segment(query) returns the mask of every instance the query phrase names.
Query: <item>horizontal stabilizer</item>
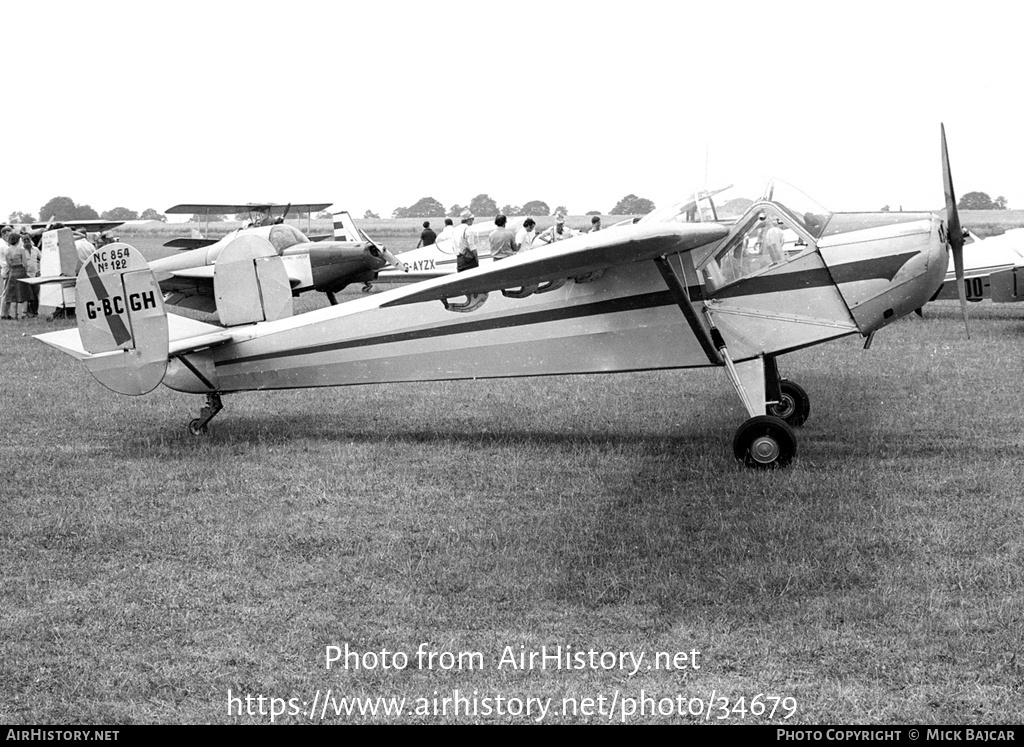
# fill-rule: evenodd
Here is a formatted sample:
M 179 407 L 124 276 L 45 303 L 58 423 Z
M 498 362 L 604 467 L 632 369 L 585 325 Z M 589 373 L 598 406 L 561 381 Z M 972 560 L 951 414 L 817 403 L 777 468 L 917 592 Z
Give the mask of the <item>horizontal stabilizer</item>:
M 410 291 L 382 305 L 393 306 L 484 293 L 500 289 L 508 289 L 580 275 L 613 266 L 654 259 L 658 257 L 692 250 L 720 240 L 727 235 L 728 229 L 720 224 L 710 223 L 666 224 L 651 223 L 632 226 L 579 236 L 536 249 L 468 271 L 416 284 Z

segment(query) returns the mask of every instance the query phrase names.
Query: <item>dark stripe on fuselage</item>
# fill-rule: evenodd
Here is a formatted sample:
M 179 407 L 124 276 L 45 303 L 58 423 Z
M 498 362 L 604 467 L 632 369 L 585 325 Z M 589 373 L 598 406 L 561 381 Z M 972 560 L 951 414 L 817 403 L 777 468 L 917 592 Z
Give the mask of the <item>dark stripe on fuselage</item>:
M 909 259 L 917 256 L 918 252 L 910 252 L 902 254 L 885 256 L 836 265 L 827 269 L 823 267 L 796 272 L 773 273 L 749 278 L 710 294 L 710 298 L 720 299 L 782 292 L 834 285 L 873 279 L 883 279 L 890 281 Z
M 116 345 L 121 345 L 131 340 L 131 335 L 125 326 L 120 316 L 116 315 L 109 315 L 105 318 Z M 86 274 L 98 301 L 102 301 L 110 296 L 98 275 L 94 263 L 90 261 L 86 266 Z M 122 282 L 119 275 L 118 283 Z
M 672 294 L 667 290 L 585 304 L 500 317 L 380 335 L 235 358 L 216 362 L 217 367 L 257 361 L 329 352 L 339 350 L 469 333 L 573 319 L 605 314 L 617 313 L 675 305 Z

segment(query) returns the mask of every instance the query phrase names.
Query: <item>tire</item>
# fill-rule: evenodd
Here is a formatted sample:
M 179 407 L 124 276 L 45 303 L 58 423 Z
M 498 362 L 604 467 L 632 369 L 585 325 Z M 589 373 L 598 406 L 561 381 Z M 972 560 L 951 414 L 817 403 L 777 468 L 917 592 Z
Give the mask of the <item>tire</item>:
M 193 436 L 198 436 L 206 434 L 208 429 L 206 425 L 200 423 L 202 422 L 198 417 L 190 421 L 188 425 L 188 431 Z
M 810 413 L 810 400 L 808 395 L 802 387 L 794 382 L 787 380 L 781 380 L 780 385 L 782 398 L 779 403 L 768 406 L 767 411 L 769 415 L 782 419 L 789 425 L 793 427 L 799 427 L 803 425 Z
M 752 417 L 737 429 L 733 445 L 734 455 L 747 466 L 762 469 L 785 468 L 796 455 L 796 437 L 790 426 L 782 419 L 769 415 Z

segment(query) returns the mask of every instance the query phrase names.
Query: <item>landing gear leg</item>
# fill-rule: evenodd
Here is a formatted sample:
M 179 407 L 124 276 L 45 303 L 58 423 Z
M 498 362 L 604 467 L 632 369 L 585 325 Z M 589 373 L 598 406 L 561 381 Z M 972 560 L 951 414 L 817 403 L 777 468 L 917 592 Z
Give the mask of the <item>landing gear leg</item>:
M 188 425 L 189 433 L 194 436 L 198 436 L 204 434 L 208 431 L 208 424 L 223 407 L 219 393 L 215 392 L 211 392 L 206 394 L 207 400 L 207 405 L 201 409 L 200 417 L 191 420 Z
M 774 357 L 763 356 L 734 364 L 729 354 L 724 338 L 712 322 L 711 334 L 713 342 L 723 360 L 728 376 L 750 417 L 737 431 L 733 442 L 734 455 L 748 466 L 763 469 L 787 466 L 796 454 L 796 439 L 791 427 L 787 422 L 773 413 L 772 408 L 781 404 L 783 390 Z

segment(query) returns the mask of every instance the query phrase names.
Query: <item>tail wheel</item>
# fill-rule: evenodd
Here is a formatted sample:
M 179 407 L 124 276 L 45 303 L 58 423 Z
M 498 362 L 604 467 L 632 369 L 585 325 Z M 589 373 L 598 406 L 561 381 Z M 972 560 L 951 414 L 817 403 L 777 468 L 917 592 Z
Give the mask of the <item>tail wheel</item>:
M 734 439 L 734 455 L 748 466 L 762 469 L 781 468 L 787 466 L 796 455 L 796 437 L 789 425 L 783 420 L 775 416 L 768 415 L 754 417 L 747 421 L 738 429 Z
M 767 406 L 768 414 L 783 420 L 792 427 L 798 427 L 804 424 L 810 412 L 810 400 L 808 394 L 800 385 L 788 380 L 780 381 L 781 399 L 778 403 Z

